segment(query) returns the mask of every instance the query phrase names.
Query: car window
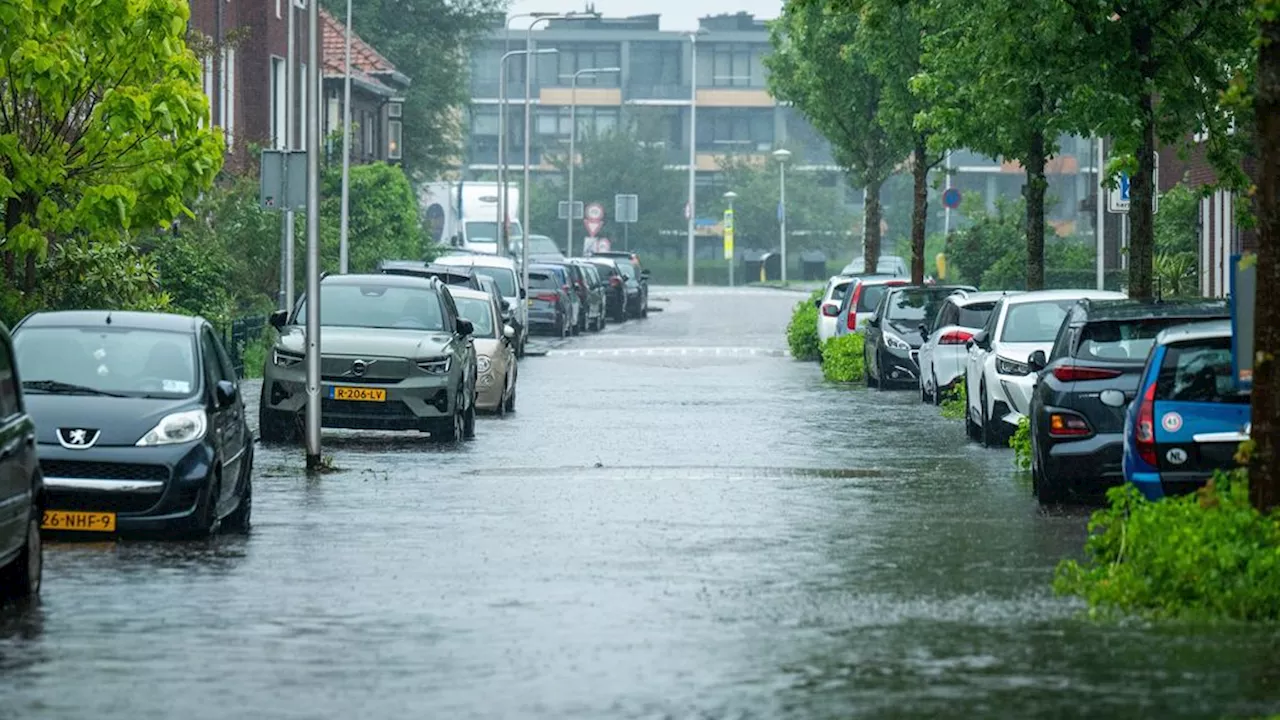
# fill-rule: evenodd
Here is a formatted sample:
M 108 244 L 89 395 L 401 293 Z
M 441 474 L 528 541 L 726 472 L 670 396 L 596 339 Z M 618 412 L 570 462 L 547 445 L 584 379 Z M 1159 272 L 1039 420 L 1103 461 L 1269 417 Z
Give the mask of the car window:
M 1087 360 L 1131 360 L 1138 361 L 1145 360 L 1159 332 L 1173 325 L 1185 322 L 1183 318 L 1157 318 L 1148 319 L 1088 323 L 1081 330 L 1075 353 L 1075 357 Z
M 934 322 L 930 329 L 931 332 L 943 327 L 956 324 L 959 314 L 959 309 L 951 299 L 945 300 L 942 307 L 935 318 Z
M 224 380 L 232 380 L 233 376 L 227 375 L 218 360 L 216 344 L 210 331 L 206 329 L 200 333 L 201 352 L 204 368 L 210 392 L 217 383 Z
M 1043 301 L 1014 304 L 1010 306 L 1001 334 L 1000 341 L 1010 343 L 1026 342 L 1031 343 L 1045 343 L 1054 341 L 1070 308 L 1078 301 L 1074 299 Z
M 633 280 L 639 277 L 634 266 L 629 260 L 619 259 L 615 261 L 615 262 L 622 274 L 627 276 Z
M 951 291 L 931 288 L 898 290 L 887 295 L 887 319 L 900 323 L 909 323 L 914 327 L 919 324 L 929 324 L 936 318 L 942 305 L 946 302 Z
M 194 335 L 178 332 L 95 326 L 91 328 L 73 327 L 36 327 L 23 329 L 14 337 L 14 351 L 24 388 L 29 392 L 56 392 L 47 383 L 68 384 L 114 394 L 176 398 L 190 397 L 199 390 Z
M 234 365 L 222 342 L 221 342 L 216 333 L 212 333 L 212 337 L 217 359 L 222 371 L 223 376 L 227 379 L 234 382 L 237 378 Z M 207 329 L 206 332 L 212 332 Z
M 1166 350 L 1157 378 L 1156 398 L 1160 400 L 1225 403 L 1250 403 L 1250 397 L 1236 388 L 1232 372 L 1230 338 L 1213 338 L 1169 345 Z
M 980 328 L 985 325 L 995 306 L 995 302 L 987 302 L 983 303 L 971 303 L 957 308 L 954 320 L 948 324 L 971 328 Z
M 11 351 L 7 343 L 0 341 L 0 417 L 9 418 L 20 413 L 20 406 L 12 356 Z
M 858 297 L 858 305 L 856 309 L 857 313 L 869 312 L 875 309 L 888 290 L 889 286 L 881 284 L 876 285 L 865 285 Z
M 559 289 L 559 284 L 550 274 L 542 273 L 535 273 L 531 272 L 529 275 L 529 280 L 531 288 L 542 289 Z
M 838 302 L 843 300 L 849 289 L 854 284 L 850 281 L 843 281 L 845 282 L 838 283 L 832 288 L 831 299 Z
M 550 255 L 561 254 L 560 249 L 552 239 L 544 236 L 530 236 L 529 249 L 531 254 L 546 255 Z
M 493 315 L 492 300 L 464 297 L 456 297 L 454 300 L 461 317 L 472 322 L 474 336 L 483 338 L 496 337 L 495 330 L 496 325 Z
M 478 270 L 480 273 L 493 279 L 498 287 L 500 294 L 506 297 L 515 297 L 518 293 L 517 289 L 518 285 L 514 272 L 507 268 L 489 267 Z
M 1068 323 L 1064 323 L 1059 332 L 1055 340 L 1047 359 L 1051 362 L 1063 357 L 1069 355 L 1069 350 L 1074 343 L 1074 337 L 1078 334 L 1079 328 Z
M 321 285 L 321 326 L 331 326 L 442 331 L 445 327 L 445 317 L 438 294 L 429 288 L 388 286 L 374 284 L 362 285 L 330 284 Z M 298 318 L 305 317 L 305 299 L 299 305 Z

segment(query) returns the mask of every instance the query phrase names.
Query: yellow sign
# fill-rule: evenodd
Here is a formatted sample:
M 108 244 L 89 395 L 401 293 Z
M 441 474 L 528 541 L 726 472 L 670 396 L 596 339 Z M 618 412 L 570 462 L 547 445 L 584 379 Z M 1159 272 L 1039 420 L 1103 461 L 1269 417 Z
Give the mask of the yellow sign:
M 358 401 L 371 402 L 386 402 L 386 390 L 379 388 L 351 387 L 344 387 L 340 386 L 331 388 L 331 398 L 338 400 Z
M 116 528 L 116 514 L 111 512 L 60 511 L 51 510 L 43 512 L 41 529 L 60 531 L 99 532 L 114 532 Z
M 724 230 L 724 259 L 732 261 L 734 256 L 734 211 L 731 209 L 727 209 L 724 214 L 723 226 Z
M 939 279 L 945 279 L 946 277 L 947 262 L 945 254 L 940 253 L 936 255 L 935 260 Z

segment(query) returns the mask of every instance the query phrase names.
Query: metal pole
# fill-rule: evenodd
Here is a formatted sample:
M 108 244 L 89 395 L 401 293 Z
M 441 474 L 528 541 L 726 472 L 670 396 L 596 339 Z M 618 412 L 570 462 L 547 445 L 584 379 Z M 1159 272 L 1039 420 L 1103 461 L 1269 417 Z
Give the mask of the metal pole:
M 352 0 L 347 0 L 344 48 L 344 74 L 343 154 L 342 171 L 340 226 L 339 268 L 340 274 L 347 274 L 349 270 L 349 215 L 350 169 L 351 119 L 351 74 Z
M 583 71 L 579 70 L 572 75 L 571 82 L 570 127 L 570 140 L 568 162 L 568 206 L 566 216 L 566 257 L 573 257 L 573 235 L 572 231 L 573 227 L 574 175 L 574 170 L 576 163 L 576 93 L 577 79 Z
M 319 3 L 313 1 L 308 3 L 309 36 L 308 41 L 308 87 L 306 108 L 307 136 L 307 165 L 308 185 L 307 189 L 306 304 L 306 466 L 309 471 L 317 470 L 321 465 L 320 345 L 320 270 L 319 266 L 320 210 L 319 175 L 320 129 L 320 90 L 321 80 Z
M 696 112 L 697 90 L 697 52 L 696 48 L 697 34 L 692 32 L 689 36 L 691 41 L 691 50 L 690 77 L 691 81 L 689 155 L 687 210 L 687 286 L 694 286 L 695 252 L 696 181 Z
M 786 285 L 787 279 L 787 245 L 786 212 L 785 175 L 786 161 L 779 163 L 780 171 L 780 207 L 781 211 L 780 228 L 781 275 L 781 282 Z
M 285 148 L 288 154 L 296 149 L 296 138 L 295 125 L 297 121 L 295 75 L 296 71 L 295 60 L 295 11 L 294 0 L 286 0 L 288 8 L 285 93 L 287 97 L 285 104 Z M 282 296 L 285 310 L 291 311 L 294 304 L 295 281 L 294 272 L 295 221 L 293 210 L 287 206 L 287 196 L 282 237 L 281 271 L 281 282 Z M 289 154 L 285 155 L 286 192 L 287 185 Z
M 528 277 L 527 264 L 527 254 L 529 227 L 530 204 L 531 120 L 532 65 L 533 45 L 532 37 L 534 29 L 539 22 L 550 21 L 551 17 L 539 17 L 533 19 L 526 30 L 525 69 L 524 127 L 523 131 L 524 145 L 522 199 L 522 223 L 521 228 L 522 246 L 527 249 L 524 254 L 525 280 L 527 288 Z
M 949 149 L 945 156 L 945 189 L 949 191 L 952 187 L 951 158 L 953 158 Z M 952 209 L 948 206 L 944 206 L 944 235 L 949 235 L 951 230 Z
M 506 205 L 506 191 L 504 179 L 504 158 L 506 99 L 506 62 L 511 53 L 507 52 L 500 59 L 499 77 L 498 132 L 497 167 L 496 180 L 498 192 L 496 233 L 498 237 L 498 254 L 505 257 L 509 254 L 508 248 L 509 240 L 506 225 L 507 212 Z
M 734 256 L 736 252 L 736 248 L 731 250 L 729 260 L 729 272 L 728 276 L 729 280 L 729 288 L 735 287 L 734 272 Z M 730 197 L 729 202 L 729 207 L 730 215 L 733 219 L 735 239 L 736 246 L 736 216 L 734 213 L 734 198 Z
M 1096 283 L 1098 291 L 1105 289 L 1105 234 L 1104 230 L 1105 216 L 1105 201 L 1104 194 L 1106 190 L 1103 185 L 1103 169 L 1105 165 L 1105 140 L 1101 137 L 1096 138 L 1097 146 L 1095 176 L 1097 191 L 1095 207 L 1096 219 L 1095 225 L 1096 263 Z

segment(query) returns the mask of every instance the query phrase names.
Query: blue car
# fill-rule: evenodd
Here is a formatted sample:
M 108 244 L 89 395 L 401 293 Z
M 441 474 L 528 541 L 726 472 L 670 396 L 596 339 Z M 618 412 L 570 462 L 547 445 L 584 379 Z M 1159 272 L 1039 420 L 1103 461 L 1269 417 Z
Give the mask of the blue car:
M 1216 470 L 1236 467 L 1234 456 L 1240 443 L 1248 438 L 1250 427 L 1250 395 L 1237 389 L 1232 373 L 1231 329 L 1229 320 L 1175 326 L 1158 334 L 1140 381 L 1137 395 L 1126 413 L 1123 462 L 1124 480 L 1135 485 L 1149 500 L 1191 492 L 1204 485 Z

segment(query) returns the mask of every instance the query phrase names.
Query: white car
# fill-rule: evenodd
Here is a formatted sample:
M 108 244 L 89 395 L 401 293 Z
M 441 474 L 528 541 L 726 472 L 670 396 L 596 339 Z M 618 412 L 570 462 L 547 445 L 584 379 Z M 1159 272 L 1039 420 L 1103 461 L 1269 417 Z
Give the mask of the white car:
M 1071 307 L 1081 299 L 1125 299 L 1124 293 L 1092 290 L 1047 290 L 1010 295 L 999 300 L 984 325 L 968 343 L 965 378 L 967 400 L 966 429 L 970 437 L 986 446 L 992 446 L 1007 438 L 1022 417 L 1027 414 L 1036 379 L 1028 363 L 1029 355 L 1039 350 L 1049 354 L 1062 323 Z
M 909 277 L 911 273 L 908 264 L 901 256 L 881 255 L 878 259 L 875 275 L 886 275 L 898 277 Z M 840 276 L 853 276 L 866 274 L 864 257 L 856 257 L 841 271 Z
M 819 311 L 817 322 L 817 330 L 819 342 L 823 342 L 837 335 L 837 320 L 840 314 L 841 304 L 847 291 L 853 282 L 855 278 L 840 276 L 833 276 L 828 280 L 821 299 L 817 302 Z
M 517 358 L 524 358 L 528 332 L 528 304 L 525 300 L 527 293 L 521 285 L 521 277 L 514 260 L 495 255 L 477 254 L 453 254 L 437 258 L 432 262 L 443 265 L 469 267 L 477 274 L 489 275 L 496 282 L 504 299 L 514 311 L 515 346 Z
M 919 351 L 919 384 L 921 401 L 940 404 L 944 396 L 957 382 L 963 380 L 968 352 L 967 345 L 977 331 L 983 327 L 996 304 L 1001 298 L 1016 293 L 1006 292 L 973 292 L 958 289 L 944 300 L 931 326 L 924 328 L 925 340 Z

